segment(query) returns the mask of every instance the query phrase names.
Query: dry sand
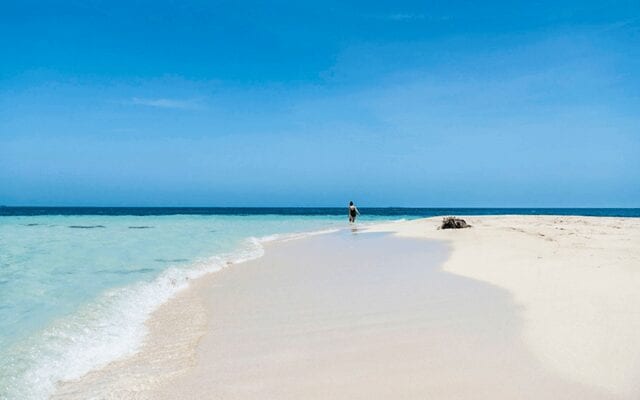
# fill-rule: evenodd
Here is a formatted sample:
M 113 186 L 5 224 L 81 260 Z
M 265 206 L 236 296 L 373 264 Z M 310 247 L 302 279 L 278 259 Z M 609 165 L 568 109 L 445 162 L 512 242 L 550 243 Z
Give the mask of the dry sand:
M 565 217 L 467 217 L 473 228 L 453 231 L 435 230 L 438 218 L 379 225 L 364 231 L 344 232 L 267 245 L 265 257 L 202 278 L 157 311 L 149 322 L 150 336 L 136 357 L 118 361 L 79 380 L 61 385 L 57 398 L 216 399 L 584 399 L 640 399 L 640 219 Z

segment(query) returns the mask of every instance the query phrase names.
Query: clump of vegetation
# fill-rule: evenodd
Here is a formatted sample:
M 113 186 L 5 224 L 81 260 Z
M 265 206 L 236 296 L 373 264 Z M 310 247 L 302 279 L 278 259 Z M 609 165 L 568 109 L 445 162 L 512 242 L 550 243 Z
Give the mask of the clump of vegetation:
M 441 225 L 439 229 L 455 229 L 468 228 L 472 226 L 468 224 L 467 224 L 465 220 L 454 217 L 444 217 Z

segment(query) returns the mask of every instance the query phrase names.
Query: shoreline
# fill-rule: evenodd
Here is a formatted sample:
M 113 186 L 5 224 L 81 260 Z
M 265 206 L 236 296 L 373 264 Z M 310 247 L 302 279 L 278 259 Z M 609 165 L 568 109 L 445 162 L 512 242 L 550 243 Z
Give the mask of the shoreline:
M 137 349 L 90 370 L 77 379 L 57 381 L 55 391 L 46 398 L 52 399 L 85 398 L 92 396 L 115 398 L 146 398 L 140 394 L 140 387 L 147 387 L 151 384 L 158 384 L 176 375 L 176 362 L 186 363 L 181 368 L 186 368 L 192 360 L 195 346 L 204 332 L 207 322 L 206 315 L 200 300 L 196 295 L 199 285 L 206 284 L 206 278 L 216 274 L 227 268 L 256 260 L 263 256 L 265 247 L 271 242 L 286 242 L 336 232 L 337 228 L 324 228 L 317 230 L 272 234 L 259 237 L 251 236 L 244 240 L 252 246 L 244 246 L 229 253 L 207 257 L 180 272 L 181 276 L 162 279 L 170 270 L 164 271 L 154 282 L 170 283 L 174 290 L 173 294 L 154 308 L 144 322 L 145 334 Z M 177 343 L 165 333 L 169 330 L 176 333 L 184 339 Z
M 106 389 L 115 394 L 112 398 L 162 398 L 169 383 L 182 381 L 193 373 L 202 355 L 203 344 L 214 329 L 211 306 L 206 307 L 206 293 L 226 271 L 233 273 L 239 268 L 245 269 L 264 264 L 265 256 L 194 280 L 189 286 L 154 312 L 147 323 L 150 333 L 141 350 L 133 357 L 117 361 L 102 369 L 94 371 L 76 381 L 62 383 L 53 399 L 83 397 L 87 390 Z M 506 216 L 479 217 L 473 216 L 466 219 L 475 227 L 467 231 L 436 231 L 435 226 L 440 217 L 379 224 L 366 227 L 362 232 L 377 232 L 390 231 L 395 236 L 445 241 L 452 250 L 450 257 L 437 268 L 449 273 L 493 285 L 498 289 L 506 289 L 516 305 L 517 313 L 522 319 L 521 338 L 526 345 L 526 351 L 533 354 L 531 358 L 562 379 L 567 379 L 583 395 L 589 395 L 589 391 L 580 386 L 586 382 L 585 377 L 601 379 L 589 383 L 596 383 L 598 388 L 593 391 L 600 394 L 594 398 L 602 398 L 604 392 L 608 398 L 623 398 L 635 392 L 636 387 L 620 385 L 624 380 L 613 382 L 610 378 L 595 374 L 578 374 L 567 372 L 567 365 L 544 358 L 550 354 L 566 356 L 554 348 L 546 348 L 540 341 L 540 335 L 548 337 L 550 332 L 536 332 L 536 318 L 541 318 L 535 311 L 533 317 L 527 307 L 531 307 L 517 290 L 492 275 L 481 275 L 482 271 L 499 275 L 506 272 L 491 270 L 468 270 L 460 267 L 460 259 L 466 257 L 463 246 L 468 246 L 470 242 L 460 239 L 470 236 L 477 241 L 476 232 L 494 228 L 495 221 L 521 219 L 537 219 L 529 216 Z M 170 326 L 186 328 L 179 336 L 181 340 L 175 340 L 165 334 Z M 284 245 L 283 241 L 275 241 L 266 245 L 266 257 L 275 249 Z M 637 236 L 639 223 L 620 218 L 609 218 L 632 226 Z M 328 235 L 321 235 L 315 238 L 304 238 L 290 243 L 308 243 Z M 588 217 L 559 217 L 538 217 L 542 220 L 552 218 L 575 219 L 583 220 Z M 633 377 L 633 366 L 625 365 L 627 376 Z M 485 267 L 490 259 L 474 259 Z M 524 233 L 514 230 L 507 233 L 511 235 Z M 157 352 L 159 348 L 172 349 L 166 352 Z M 629 345 L 636 350 L 635 341 L 631 340 Z M 121 386 L 123 391 L 111 391 Z M 515 223 L 517 229 L 524 222 Z M 304 251 L 298 255 L 298 259 L 304 256 Z M 253 279 L 249 273 L 244 279 Z M 172 368 L 163 369 L 163 363 Z M 600 220 L 607 217 L 591 217 Z M 635 327 L 636 321 L 632 321 L 631 327 Z M 119 378 L 113 374 L 119 370 Z

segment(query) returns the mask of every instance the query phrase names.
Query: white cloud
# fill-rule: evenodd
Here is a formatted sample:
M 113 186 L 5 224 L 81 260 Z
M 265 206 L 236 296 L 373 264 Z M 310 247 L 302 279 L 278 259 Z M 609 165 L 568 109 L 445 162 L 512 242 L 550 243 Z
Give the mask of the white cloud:
M 199 107 L 199 103 L 194 100 L 168 99 L 170 98 L 142 98 L 134 97 L 127 103 L 130 104 L 137 105 L 160 108 L 177 109 L 193 109 Z
M 369 18 L 387 21 L 401 22 L 420 21 L 439 22 L 451 20 L 451 16 L 441 15 L 431 15 L 419 13 L 399 12 L 399 13 L 371 15 L 367 15 L 367 18 Z
M 396 21 L 413 20 L 425 19 L 425 15 L 421 14 L 400 13 L 396 13 L 396 14 L 387 15 L 386 18 L 387 19 Z

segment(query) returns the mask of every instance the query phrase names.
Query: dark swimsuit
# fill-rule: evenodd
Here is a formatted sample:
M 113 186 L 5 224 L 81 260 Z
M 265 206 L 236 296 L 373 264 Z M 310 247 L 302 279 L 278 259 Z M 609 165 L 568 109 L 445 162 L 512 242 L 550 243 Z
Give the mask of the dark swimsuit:
M 356 210 L 355 208 L 351 209 L 351 208 L 349 209 L 350 215 L 353 218 L 357 217 L 356 216 Z

